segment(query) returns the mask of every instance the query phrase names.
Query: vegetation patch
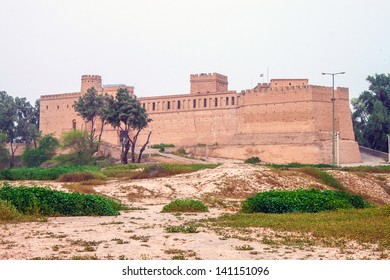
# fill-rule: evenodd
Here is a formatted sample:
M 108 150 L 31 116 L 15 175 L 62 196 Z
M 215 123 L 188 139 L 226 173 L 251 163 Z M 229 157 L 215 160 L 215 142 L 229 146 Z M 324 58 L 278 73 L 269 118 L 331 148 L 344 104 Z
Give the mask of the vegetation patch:
M 13 187 L 6 183 L 5 182 L 0 190 L 0 199 L 7 201 L 13 205 L 20 213 L 33 215 L 36 214 L 51 216 L 59 215 L 68 216 L 110 216 L 119 215 L 119 210 L 125 210 L 126 208 L 117 201 L 113 199 L 91 194 L 69 193 L 62 192 L 40 187 L 28 187 L 24 186 L 18 187 Z
M 345 188 L 342 183 L 332 176 L 331 174 L 321 170 L 311 167 L 306 167 L 301 169 L 301 173 L 302 172 L 311 176 L 319 180 L 323 183 L 325 184 L 341 191 L 345 191 Z
M 348 167 L 344 167 L 339 170 L 346 171 L 356 172 L 375 173 L 390 173 L 390 165 L 382 165 L 380 166 L 362 166 Z
M 256 227 L 268 227 L 280 231 L 297 232 L 304 235 L 310 232 L 315 238 L 320 238 L 329 243 L 330 247 L 332 242 L 341 239 L 354 240 L 363 243 L 378 244 L 381 249 L 390 249 L 390 226 L 390 205 L 385 206 L 373 208 L 343 210 L 315 213 L 268 214 L 260 213 L 250 214 L 240 213 L 232 215 L 226 215 L 211 221 L 216 228 L 225 227 L 230 227 L 242 229 Z
M 104 181 L 108 178 L 103 174 L 99 172 L 93 171 L 82 171 L 80 172 L 76 172 L 64 174 L 60 176 L 57 180 L 57 181 L 62 182 L 80 182 L 92 180 L 100 180 Z
M 305 164 L 299 163 L 293 162 L 295 163 L 281 164 L 267 164 L 269 167 L 277 169 L 282 169 L 301 168 L 308 167 L 317 168 L 335 168 L 337 167 L 332 165 L 326 164 Z
M 44 218 L 38 215 L 25 215 L 18 211 L 16 207 L 9 202 L 4 200 L 0 200 L 0 224 L 3 223 L 10 223 L 23 222 L 42 221 L 46 221 Z
M 247 159 L 243 162 L 245 163 L 252 164 L 256 164 L 261 162 L 261 161 L 259 157 L 252 157 Z
M 166 177 L 185 173 L 189 173 L 197 171 L 204 169 L 210 169 L 215 168 L 219 166 L 218 164 L 156 164 L 150 165 L 145 167 L 142 171 L 135 172 L 128 178 L 137 179 L 142 179 L 162 177 Z
M 164 206 L 161 212 L 165 213 L 168 212 L 208 212 L 208 207 L 201 202 L 202 201 L 194 200 L 175 200 L 170 203 Z
M 267 213 L 280 213 L 303 212 L 317 212 L 334 210 L 339 209 L 364 208 L 370 207 L 370 204 L 364 200 L 361 196 L 355 195 L 351 195 L 345 192 L 328 190 L 322 191 L 315 189 L 304 190 L 304 188 L 292 191 L 279 191 L 273 190 L 263 193 L 259 193 L 252 197 L 246 199 L 242 206 L 242 212 L 247 213 L 254 213 L 258 212 Z
M 46 168 L 41 168 L 37 167 L 29 168 L 10 168 L 0 171 L 0 180 L 8 180 L 12 181 L 21 180 L 55 180 L 59 177 L 64 174 L 76 172 L 89 171 L 98 171 L 98 167 L 88 166 L 56 166 L 58 167 Z
M 173 233 L 197 233 L 197 228 L 196 226 L 191 224 L 192 225 L 184 226 L 169 226 L 165 228 L 166 232 Z

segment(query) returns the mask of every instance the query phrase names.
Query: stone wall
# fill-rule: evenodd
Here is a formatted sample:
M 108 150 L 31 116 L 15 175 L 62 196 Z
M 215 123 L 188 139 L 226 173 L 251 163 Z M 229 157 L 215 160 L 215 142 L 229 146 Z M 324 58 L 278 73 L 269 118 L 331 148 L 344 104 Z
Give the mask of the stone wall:
M 152 131 L 151 144 L 167 143 L 185 147 L 195 154 L 202 156 L 210 156 L 243 159 L 253 156 L 259 156 L 263 161 L 281 163 L 295 162 L 312 163 L 331 163 L 332 157 L 332 88 L 308 85 L 308 79 L 281 79 L 273 80 L 268 84 L 260 84 L 253 89 L 237 92 L 228 90 L 227 76 L 214 73 L 210 74 L 191 75 L 191 94 L 186 94 L 155 97 L 138 98 L 142 105 L 147 111 L 152 121 L 147 129 L 141 134 L 138 144 L 144 143 L 147 132 Z M 73 110 L 72 105 L 79 98 L 80 93 L 41 96 L 41 125 L 43 133 L 54 132 L 58 135 L 72 128 L 76 122 L 76 129 L 86 126 Z M 335 130 L 340 132 L 340 163 L 360 162 L 360 155 L 357 144 L 354 139 L 349 103 L 348 88 L 336 88 L 335 93 Z M 117 130 L 107 126 L 103 134 L 103 140 L 114 145 L 119 145 Z M 98 76 L 82 76 L 82 92 L 93 81 L 97 87 L 101 87 Z M 113 94 L 119 86 L 102 87 L 102 92 Z M 127 87 L 132 94 L 133 88 Z M 196 146 L 207 146 L 202 148 Z

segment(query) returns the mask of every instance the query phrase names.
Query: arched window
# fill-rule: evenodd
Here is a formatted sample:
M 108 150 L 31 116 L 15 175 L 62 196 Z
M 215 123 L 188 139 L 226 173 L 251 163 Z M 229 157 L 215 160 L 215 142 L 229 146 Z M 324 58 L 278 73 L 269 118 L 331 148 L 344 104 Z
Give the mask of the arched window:
M 75 130 L 76 130 L 76 121 L 74 118 L 72 121 L 72 129 Z

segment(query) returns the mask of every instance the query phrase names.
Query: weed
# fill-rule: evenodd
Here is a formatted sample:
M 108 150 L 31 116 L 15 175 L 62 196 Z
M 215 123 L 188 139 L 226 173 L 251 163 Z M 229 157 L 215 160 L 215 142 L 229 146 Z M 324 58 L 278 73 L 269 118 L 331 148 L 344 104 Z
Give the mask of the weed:
M 245 245 L 237 246 L 235 248 L 236 250 L 245 251 L 253 250 L 255 249 L 251 246 L 246 244 Z
M 190 226 L 169 226 L 165 228 L 166 232 L 173 233 L 197 233 L 197 227 L 193 225 L 188 225 Z
M 150 236 L 149 236 L 134 235 L 130 236 L 131 239 L 143 242 L 148 242 L 150 238 Z

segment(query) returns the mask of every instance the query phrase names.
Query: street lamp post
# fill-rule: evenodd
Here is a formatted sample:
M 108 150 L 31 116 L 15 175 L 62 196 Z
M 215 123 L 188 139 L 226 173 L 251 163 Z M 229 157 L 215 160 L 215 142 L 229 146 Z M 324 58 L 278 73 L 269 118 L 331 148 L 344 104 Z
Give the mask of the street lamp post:
M 345 74 L 345 72 L 338 72 L 336 73 L 322 73 L 322 75 L 331 75 L 332 77 L 332 100 L 331 98 L 332 104 L 332 165 L 335 165 L 335 117 L 334 119 L 335 111 L 335 106 L 334 87 L 334 76 L 336 75 Z

